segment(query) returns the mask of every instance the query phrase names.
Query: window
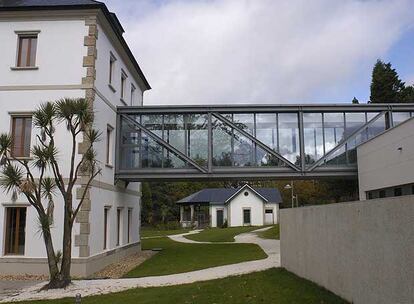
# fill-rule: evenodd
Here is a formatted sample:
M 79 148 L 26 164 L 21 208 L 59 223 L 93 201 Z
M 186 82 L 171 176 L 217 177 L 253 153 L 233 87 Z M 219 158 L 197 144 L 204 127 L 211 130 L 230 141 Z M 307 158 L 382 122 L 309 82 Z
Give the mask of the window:
M 104 240 L 103 249 L 107 249 L 108 232 L 108 218 L 109 208 L 104 208 Z
M 112 166 L 113 150 L 113 127 L 109 125 L 107 125 L 106 140 L 106 165 L 111 166 Z
M 384 190 L 380 190 L 379 193 L 379 197 L 381 198 L 385 198 L 386 196 L 386 191 Z
M 26 215 L 26 207 L 11 207 L 6 209 L 6 233 L 5 250 L 5 254 L 18 255 L 24 255 L 25 243 L 25 237 Z
M 401 196 L 402 194 L 402 188 L 398 187 L 399 188 L 394 188 L 394 196 Z
M 17 63 L 17 67 L 35 67 L 36 54 L 37 42 L 37 34 L 19 34 L 18 37 L 18 44 Z
M 131 225 L 132 221 L 132 209 L 128 209 L 128 213 L 127 226 L 127 243 L 130 243 Z
M 132 106 L 134 103 L 135 97 L 135 93 L 136 89 L 134 85 L 132 83 L 131 85 L 130 100 L 130 105 Z
M 191 221 L 191 207 L 189 206 L 184 206 L 183 209 L 183 219 L 181 220 L 186 221 Z
M 117 239 L 116 246 L 119 246 L 121 242 L 121 213 L 122 209 L 120 208 L 118 208 L 117 211 Z
M 373 193 L 374 192 L 370 191 L 368 193 L 368 199 L 373 199 Z
M 413 184 L 411 188 L 411 192 L 414 196 L 414 185 Z
M 12 156 L 17 157 L 29 157 L 30 155 L 31 130 L 32 128 L 32 118 L 29 116 L 12 116 L 12 137 L 13 143 L 11 151 Z
M 124 97 L 125 99 L 125 94 L 126 80 L 127 76 L 126 76 L 125 72 L 122 71 L 121 78 L 121 100 L 125 105 Z
M 251 223 L 251 210 L 249 209 L 243 209 L 243 224 L 246 225 L 250 225 Z
M 111 85 L 113 82 L 113 77 L 115 70 L 115 64 L 116 60 L 115 56 L 111 53 L 110 55 L 109 68 L 109 84 Z

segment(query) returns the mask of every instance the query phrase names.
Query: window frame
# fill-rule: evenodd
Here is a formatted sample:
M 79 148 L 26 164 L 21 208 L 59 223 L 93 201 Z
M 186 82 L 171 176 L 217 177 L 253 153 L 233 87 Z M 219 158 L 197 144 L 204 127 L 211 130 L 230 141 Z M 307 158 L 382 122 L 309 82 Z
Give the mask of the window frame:
M 129 244 L 131 240 L 131 228 L 132 220 L 133 208 L 128 208 L 127 215 L 127 244 Z
M 131 83 L 130 94 L 130 105 L 133 106 L 134 101 L 136 93 L 136 86 L 135 88 L 134 84 Z
M 30 159 L 31 157 L 31 148 L 32 138 L 33 120 L 33 116 L 31 112 L 27 113 L 21 112 L 23 113 L 9 113 L 10 117 L 10 131 L 11 137 L 13 141 L 12 148 L 10 152 L 10 156 L 15 158 L 18 159 Z M 15 155 L 14 150 L 15 149 L 14 145 L 15 123 L 15 119 L 22 119 L 25 121 L 26 119 L 30 119 L 30 130 L 28 148 L 28 155 L 24 155 L 24 151 L 26 147 L 25 142 L 22 143 L 23 155 Z M 25 140 L 26 136 L 26 123 L 22 128 L 22 132 L 21 137 L 23 141 Z
M 40 30 L 32 30 L 30 31 L 15 31 L 17 38 L 16 55 L 14 67 L 10 68 L 13 70 L 29 70 L 38 69 L 38 66 L 36 65 L 37 61 L 38 48 L 39 36 Z M 36 40 L 36 44 L 34 48 L 32 48 L 32 40 L 29 40 L 30 46 L 27 50 L 26 61 L 25 65 L 22 65 L 21 58 L 21 40 L 26 38 L 26 39 L 30 38 Z M 31 62 L 32 56 L 33 58 L 33 62 Z M 28 66 L 27 64 L 29 60 L 30 61 Z M 34 54 L 32 54 L 32 49 L 33 51 Z
M 109 124 L 107 124 L 106 137 L 106 148 L 105 146 L 106 151 L 105 158 L 105 166 L 110 167 L 108 168 L 113 168 L 113 154 L 114 156 L 113 149 L 113 135 L 114 127 Z
M 27 206 L 22 206 L 16 205 L 18 206 L 8 206 L 4 208 L 5 212 L 4 211 L 5 215 L 4 243 L 3 251 L 5 256 L 25 256 L 26 235 L 27 215 Z M 10 235 L 9 221 L 10 213 L 9 213 L 11 209 L 16 209 L 17 214 L 14 225 L 15 231 L 14 230 L 15 238 L 13 246 L 14 247 L 12 252 L 9 247 Z M 23 253 L 18 252 L 19 242 L 20 228 L 20 223 L 21 217 L 20 212 L 23 208 L 25 213 L 24 220 L 24 224 L 23 231 L 24 235 L 23 246 Z M 17 253 L 16 251 L 17 248 Z
M 109 62 L 109 70 L 108 85 L 110 89 L 114 92 L 116 92 L 116 90 L 113 85 L 114 85 L 115 68 L 117 59 L 113 53 L 111 52 L 110 51 Z
M 122 212 L 123 208 L 118 207 L 117 210 L 116 214 L 117 228 L 117 239 L 116 246 L 121 246 L 122 244 Z
M 121 75 L 120 92 L 120 98 L 121 102 L 125 105 L 127 105 L 126 100 L 125 102 L 126 85 L 128 76 L 126 72 L 122 69 L 121 70 Z

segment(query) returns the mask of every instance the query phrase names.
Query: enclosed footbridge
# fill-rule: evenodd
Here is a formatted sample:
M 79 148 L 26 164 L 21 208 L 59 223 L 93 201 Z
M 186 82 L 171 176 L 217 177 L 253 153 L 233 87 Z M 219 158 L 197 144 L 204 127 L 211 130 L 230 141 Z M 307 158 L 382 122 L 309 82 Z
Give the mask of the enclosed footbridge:
M 116 159 L 115 164 L 116 178 L 127 182 L 151 180 L 203 180 L 288 178 L 292 179 L 346 177 L 357 177 L 357 160 L 356 147 L 392 127 L 414 116 L 414 104 L 322 105 L 307 105 L 249 105 L 227 106 L 163 106 L 119 107 L 117 113 Z

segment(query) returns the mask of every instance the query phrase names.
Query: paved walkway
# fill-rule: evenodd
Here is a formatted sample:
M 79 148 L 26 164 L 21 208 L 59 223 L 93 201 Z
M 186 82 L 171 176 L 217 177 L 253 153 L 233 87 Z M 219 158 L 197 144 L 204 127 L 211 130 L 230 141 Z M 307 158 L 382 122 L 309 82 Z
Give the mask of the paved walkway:
M 23 290 L 20 294 L 6 299 L 0 302 L 29 300 L 50 299 L 56 299 L 66 297 L 74 297 L 78 292 L 83 296 L 98 295 L 122 291 L 133 288 L 144 287 L 152 287 L 178 285 L 223 278 L 230 276 L 240 275 L 264 270 L 280 266 L 280 248 L 279 241 L 275 240 L 268 240 L 259 238 L 254 232 L 268 229 L 271 227 L 266 227 L 252 232 L 241 234 L 235 237 L 236 243 L 254 243 L 260 246 L 266 253 L 268 257 L 264 259 L 228 265 L 209 268 L 201 270 L 184 273 L 160 276 L 156 276 L 139 278 L 117 279 L 87 280 L 77 280 L 64 290 L 52 290 L 39 292 L 39 290 L 45 283 L 41 283 Z M 199 243 L 186 239 L 182 234 L 178 235 L 168 236 L 173 240 L 180 242 L 191 243 Z

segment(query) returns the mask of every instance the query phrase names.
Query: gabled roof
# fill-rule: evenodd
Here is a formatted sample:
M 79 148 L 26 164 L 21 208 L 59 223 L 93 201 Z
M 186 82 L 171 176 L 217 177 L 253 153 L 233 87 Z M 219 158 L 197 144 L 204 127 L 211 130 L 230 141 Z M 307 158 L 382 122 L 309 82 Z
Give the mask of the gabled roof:
M 282 199 L 279 190 L 274 188 L 254 188 L 247 185 L 237 188 L 210 188 L 204 189 L 182 199 L 177 202 L 179 204 L 207 203 L 220 203 L 224 204 L 230 200 L 236 195 L 240 192 L 247 187 L 249 188 L 265 201 L 271 203 L 282 203 Z
M 124 30 L 115 13 L 110 12 L 103 2 L 91 0 L 0 0 L 0 11 L 13 11 L 58 10 L 90 9 L 100 9 L 103 13 L 117 37 L 143 82 L 146 90 L 152 89 L 151 88 L 129 47 L 123 37 Z

